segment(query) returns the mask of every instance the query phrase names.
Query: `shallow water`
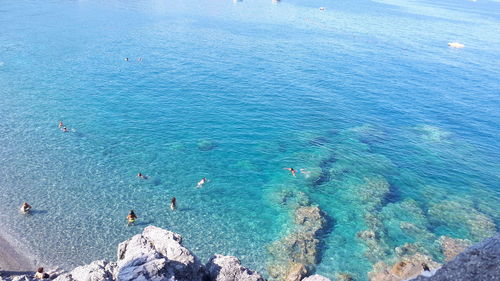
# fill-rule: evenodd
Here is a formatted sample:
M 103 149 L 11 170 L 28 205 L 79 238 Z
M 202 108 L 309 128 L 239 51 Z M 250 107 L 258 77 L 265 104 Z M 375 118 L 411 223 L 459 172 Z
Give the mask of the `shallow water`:
M 292 209 L 279 204 L 283 193 L 301 191 L 326 213 L 329 222 L 323 234 L 317 272 L 333 278 L 337 272 L 349 272 L 363 281 L 375 260 L 392 260 L 395 247 L 415 241 L 437 260 L 443 259 L 434 241 L 442 235 L 478 241 L 491 233 L 500 222 L 499 162 L 500 76 L 498 47 L 500 43 L 499 2 L 440 1 L 439 5 L 425 1 L 283 1 L 275 5 L 269 1 L 118 1 L 3 1 L 0 7 L 0 194 L 1 228 L 29 247 L 41 262 L 69 268 L 101 258 L 114 258 L 116 245 L 151 223 L 180 233 L 188 247 L 205 261 L 214 253 L 237 255 L 245 265 L 265 273 L 270 257 L 266 248 L 293 228 Z M 380 251 L 370 251 L 356 233 L 375 226 L 382 237 Z M 125 227 L 125 215 L 133 208 L 139 217 L 137 226 Z M 18 215 L 17 209 L 26 200 L 36 209 L 31 216 Z M 294 178 L 282 168 L 291 166 L 312 172 L 309 179 L 303 172 Z M 401 223 L 411 223 L 423 230 L 415 235 L 402 230 Z M 179 212 L 169 212 L 169 199 L 177 196 Z M 201 189 L 195 189 L 196 182 L 204 176 L 211 180 Z M 447 48 L 450 41 L 465 43 L 465 49 Z M 65 134 L 56 128 L 59 119 L 71 130 Z M 140 171 L 149 177 L 146 181 L 134 177 Z

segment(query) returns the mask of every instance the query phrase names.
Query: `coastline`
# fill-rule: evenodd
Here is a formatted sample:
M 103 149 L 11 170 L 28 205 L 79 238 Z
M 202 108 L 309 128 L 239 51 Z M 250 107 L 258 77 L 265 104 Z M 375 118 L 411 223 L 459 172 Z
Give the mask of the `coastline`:
M 0 234 L 0 276 L 10 275 L 25 274 L 29 272 L 31 275 L 35 269 L 35 264 L 34 260 L 27 255 L 22 252 L 21 249 L 9 241 L 4 232 Z

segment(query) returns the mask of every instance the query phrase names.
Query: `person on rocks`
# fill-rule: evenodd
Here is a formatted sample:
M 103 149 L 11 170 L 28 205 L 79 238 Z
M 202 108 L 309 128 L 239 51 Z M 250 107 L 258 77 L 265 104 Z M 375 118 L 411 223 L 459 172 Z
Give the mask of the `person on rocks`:
M 137 218 L 137 217 L 133 210 L 131 210 L 127 217 L 128 224 L 130 227 L 130 225 L 135 223 L 135 221 Z
M 37 279 L 49 279 L 50 277 L 50 275 L 49 274 L 44 272 L 44 268 L 43 267 L 39 267 L 36 272 L 34 277 Z
M 176 209 L 176 197 L 173 197 L 171 200 L 171 202 L 170 207 L 172 211 Z
M 21 207 L 20 210 L 21 212 L 25 214 L 29 213 L 29 212 L 32 208 L 33 207 L 26 202 L 24 202 Z

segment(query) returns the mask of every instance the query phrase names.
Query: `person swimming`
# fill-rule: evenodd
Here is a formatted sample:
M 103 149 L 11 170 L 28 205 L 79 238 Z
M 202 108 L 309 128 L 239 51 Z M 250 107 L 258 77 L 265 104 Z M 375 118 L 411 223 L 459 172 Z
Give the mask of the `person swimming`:
M 144 179 L 147 179 L 147 176 L 142 174 L 140 171 L 137 175 L 137 177 Z
M 63 127 L 62 130 L 64 132 L 69 132 L 69 130 L 65 127 Z
M 294 177 L 296 176 L 297 171 L 295 169 L 291 168 L 284 168 L 282 169 L 289 170 Z
M 137 217 L 133 210 L 131 210 L 127 217 L 128 223 L 128 225 L 134 224 L 136 219 L 137 219 Z
M 198 182 L 197 187 L 197 188 L 201 188 L 207 181 L 208 180 L 204 177 Z
M 127 57 L 128 58 L 124 58 L 125 61 L 129 61 L 129 58 Z
M 30 213 L 28 212 L 32 209 L 32 205 L 31 207 L 27 202 L 24 202 L 21 207 L 20 210 L 21 212 L 27 214 L 25 213 Z
M 170 206 L 171 210 L 175 210 L 176 208 L 176 197 L 174 197 L 171 199 L 171 203 Z
M 61 129 L 65 126 L 64 125 L 62 121 L 59 121 L 58 128 Z

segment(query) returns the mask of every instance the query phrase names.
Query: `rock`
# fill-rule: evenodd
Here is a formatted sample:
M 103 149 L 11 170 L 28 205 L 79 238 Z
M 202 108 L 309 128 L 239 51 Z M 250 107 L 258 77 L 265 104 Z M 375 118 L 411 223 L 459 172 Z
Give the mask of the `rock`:
M 449 200 L 445 200 L 438 203 L 431 204 L 428 213 L 430 216 L 430 220 L 433 224 L 451 229 L 456 232 L 472 237 L 472 241 L 480 241 L 496 234 L 496 228 L 495 224 L 489 216 L 478 211 L 471 205 L 466 202 L 462 202 Z
M 362 239 L 365 240 L 376 239 L 376 233 L 372 230 L 365 230 L 357 233 L 357 236 Z
M 210 259 L 206 265 L 205 264 L 206 271 L 211 281 L 265 281 L 265 279 L 260 275 L 252 271 L 245 267 L 241 266 L 240 260 L 235 257 L 231 256 L 214 255 Z
M 326 222 L 324 217 L 324 213 L 320 210 L 318 206 L 299 206 L 294 213 L 294 219 L 295 225 L 294 229 L 290 234 L 275 242 L 269 247 L 269 251 L 273 257 L 273 259 L 268 267 L 269 274 L 273 277 L 282 280 L 290 281 L 301 280 L 307 273 L 313 269 L 317 262 L 318 247 L 320 242 L 316 237 L 318 233 L 323 227 Z
M 306 275 L 308 271 L 304 264 L 298 263 L 292 263 L 288 270 L 287 274 L 284 280 L 287 281 L 299 281 Z
M 330 279 L 320 275 L 314 274 L 316 275 L 312 275 L 301 280 L 304 281 L 331 281 Z M 342 281 L 342 279 L 337 279 L 340 281 Z M 348 279 L 345 279 L 345 281 L 348 281 Z
M 368 274 L 370 281 L 400 281 L 407 280 L 411 278 L 416 277 L 424 271 L 423 264 L 426 264 L 430 270 L 437 269 L 440 265 L 432 260 L 429 256 L 423 255 L 418 253 L 411 256 L 407 256 L 402 258 L 392 266 L 387 266 L 384 262 L 380 262 L 374 265 L 373 270 Z
M 23 275 L 19 276 L 16 276 L 11 279 L 13 281 L 33 281 L 38 279 L 34 279 L 33 276 Z
M 181 236 L 175 233 L 152 226 L 148 226 L 144 230 L 142 234 L 139 234 L 124 242 L 120 243 L 117 253 L 118 259 L 114 277 L 120 281 L 137 280 L 169 280 L 174 279 L 180 281 L 202 281 L 204 274 L 204 269 L 198 258 L 191 253 L 188 249 L 182 246 L 182 240 Z
M 210 140 L 200 140 L 197 144 L 199 150 L 204 151 L 208 151 L 213 149 L 217 146 L 216 143 Z
M 339 281 L 355 281 L 354 277 L 351 274 L 347 273 L 337 273 L 336 276 L 336 280 Z M 323 278 L 325 279 L 318 279 L 318 281 L 330 280 L 322 276 L 319 277 Z
M 94 261 L 88 265 L 81 266 L 76 268 L 69 273 L 63 274 L 57 277 L 55 281 L 113 281 L 113 273 L 116 267 L 116 263 L 112 263 L 102 260 L 98 261 Z
M 398 247 L 395 248 L 395 252 L 398 257 L 410 256 L 415 254 L 421 249 L 412 243 L 406 243 L 402 246 Z
M 439 240 L 439 242 L 442 248 L 442 251 L 445 256 L 445 261 L 449 261 L 462 252 L 468 247 L 472 244 L 470 240 L 464 239 L 456 239 L 445 236 L 441 236 Z
M 456 281 L 493 281 L 498 280 L 500 273 L 500 234 L 497 233 L 494 237 L 488 239 L 469 248 L 464 252 L 455 257 L 454 259 L 435 272 L 433 276 L 429 277 L 419 276 L 411 281 L 447 281 L 451 280 Z

